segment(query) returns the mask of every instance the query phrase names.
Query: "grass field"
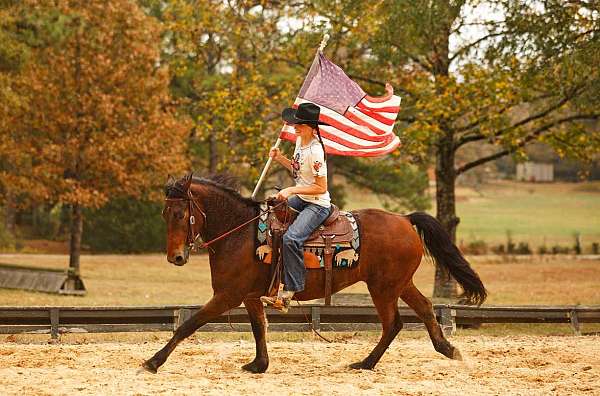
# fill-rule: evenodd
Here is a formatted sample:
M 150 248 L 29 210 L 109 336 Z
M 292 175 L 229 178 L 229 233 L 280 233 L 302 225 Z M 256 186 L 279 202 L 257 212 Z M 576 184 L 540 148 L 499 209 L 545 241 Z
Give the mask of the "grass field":
M 177 267 L 167 263 L 163 255 L 118 256 L 114 255 L 84 255 L 82 259 L 82 273 L 88 292 L 84 297 L 65 296 L 17 290 L 0 289 L 0 305 L 11 306 L 51 305 L 58 306 L 167 305 L 192 304 L 203 304 L 212 296 L 209 268 L 206 255 L 195 255 L 185 267 Z M 474 256 L 470 258 L 473 266 L 479 273 L 489 293 L 487 305 L 600 305 L 600 260 L 584 260 L 571 257 L 535 257 L 507 261 L 501 257 Z M 537 325 L 519 324 L 485 325 L 478 330 L 459 330 L 458 335 L 482 335 L 497 336 L 530 334 L 535 335 L 568 335 L 573 333 L 568 324 Z M 65 268 L 69 258 L 64 255 L 21 255 L 0 255 L 0 262 L 44 267 Z M 138 341 L 149 339 L 156 339 L 154 335 L 131 334 L 63 335 L 64 342 Z M 433 287 L 433 265 L 424 259 L 415 277 L 415 284 L 427 296 L 431 296 Z M 203 341 L 251 340 L 251 333 L 200 333 L 194 336 Z M 269 340 L 294 341 L 315 340 L 310 333 L 272 333 Z M 9 339 L 21 342 L 47 342 L 47 335 L 20 335 Z M 352 333 L 352 339 L 361 338 L 374 341 L 379 337 L 379 332 Z M 367 294 L 366 286 L 361 283 L 345 289 L 342 293 Z M 585 324 L 581 329 L 586 333 L 600 333 L 600 325 Z M 343 332 L 326 335 L 333 340 L 346 337 Z M 426 337 L 422 332 L 414 332 L 420 337 Z
M 139 305 L 202 304 L 212 296 L 209 268 L 206 255 L 195 255 L 185 267 L 177 267 L 167 263 L 163 255 L 120 256 L 114 255 L 84 255 L 82 259 L 82 274 L 89 293 L 84 297 L 72 297 L 15 290 L 0 289 L 0 305 Z M 523 260 L 505 261 L 501 258 L 472 256 L 471 261 L 489 291 L 488 304 L 506 305 L 510 304 L 521 305 L 533 304 L 548 305 L 578 304 L 589 305 L 600 305 L 600 260 L 585 260 L 566 257 L 534 257 Z M 67 268 L 68 257 L 64 255 L 0 255 L 0 262 L 47 267 Z M 427 297 L 432 295 L 433 265 L 425 259 L 414 277 L 417 286 Z M 367 293 L 366 287 L 362 282 L 345 289 L 345 293 Z
M 575 232 L 580 233 L 584 249 L 589 251 L 593 242 L 600 242 L 600 183 L 530 183 L 498 180 L 483 184 L 477 189 L 462 187 L 457 187 L 457 214 L 461 220 L 458 230 L 458 240 L 467 243 L 474 240 L 483 240 L 490 244 L 506 243 L 508 231 L 512 234 L 513 241 L 526 241 L 533 247 L 546 246 L 551 247 L 555 244 L 573 246 Z M 367 207 L 381 207 L 379 200 L 374 196 L 363 191 L 350 190 L 348 209 L 355 209 Z M 435 205 L 429 212 L 435 214 Z

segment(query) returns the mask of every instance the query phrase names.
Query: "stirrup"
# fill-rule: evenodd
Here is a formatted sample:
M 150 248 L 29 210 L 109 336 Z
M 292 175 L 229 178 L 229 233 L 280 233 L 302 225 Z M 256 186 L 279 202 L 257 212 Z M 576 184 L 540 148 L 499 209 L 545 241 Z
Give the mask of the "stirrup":
M 260 297 L 260 301 L 271 307 L 284 313 L 287 313 L 290 305 L 291 299 L 288 299 L 276 296 L 271 297 L 265 296 Z

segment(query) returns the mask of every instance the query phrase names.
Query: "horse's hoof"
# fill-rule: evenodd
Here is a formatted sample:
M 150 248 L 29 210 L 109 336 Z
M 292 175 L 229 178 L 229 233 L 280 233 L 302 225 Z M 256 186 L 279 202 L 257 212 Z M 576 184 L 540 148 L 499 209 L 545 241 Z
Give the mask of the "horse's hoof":
M 242 369 L 249 372 L 254 373 L 265 373 L 268 367 L 268 360 L 265 364 L 265 361 L 260 363 L 255 360 L 251 362 L 242 366 Z
M 456 360 L 462 361 L 463 360 L 462 356 L 460 352 L 457 348 L 454 348 L 452 355 L 451 359 Z
M 142 363 L 142 367 L 144 370 L 153 374 L 156 374 L 157 372 L 157 367 L 155 367 L 150 361 L 146 361 Z
M 365 364 L 364 361 L 359 361 L 361 362 L 356 362 L 349 365 L 350 368 L 353 369 L 367 370 L 371 370 L 374 368 Z

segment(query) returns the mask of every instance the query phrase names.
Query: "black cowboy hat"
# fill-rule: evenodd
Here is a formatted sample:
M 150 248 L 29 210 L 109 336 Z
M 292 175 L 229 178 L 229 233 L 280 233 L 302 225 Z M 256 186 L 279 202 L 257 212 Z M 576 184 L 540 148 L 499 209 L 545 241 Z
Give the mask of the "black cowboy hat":
M 282 119 L 289 124 L 298 124 L 321 125 L 328 125 L 328 124 L 319 120 L 320 108 L 316 105 L 312 103 L 301 103 L 297 109 L 291 108 L 287 108 L 283 110 L 282 115 Z

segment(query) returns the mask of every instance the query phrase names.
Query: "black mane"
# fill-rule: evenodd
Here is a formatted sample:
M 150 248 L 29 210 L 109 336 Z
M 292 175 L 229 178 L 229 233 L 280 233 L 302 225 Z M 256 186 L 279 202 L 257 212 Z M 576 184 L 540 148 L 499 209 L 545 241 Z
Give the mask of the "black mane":
M 234 176 L 227 174 L 222 173 L 204 177 L 192 176 L 192 184 L 200 184 L 212 186 L 220 190 L 235 199 L 245 204 L 256 207 L 259 203 L 250 198 L 242 196 L 239 191 L 240 185 L 239 180 Z M 185 176 L 179 180 L 169 179 L 165 186 L 165 194 L 167 198 L 187 198 L 187 192 L 184 187 L 189 176 Z

